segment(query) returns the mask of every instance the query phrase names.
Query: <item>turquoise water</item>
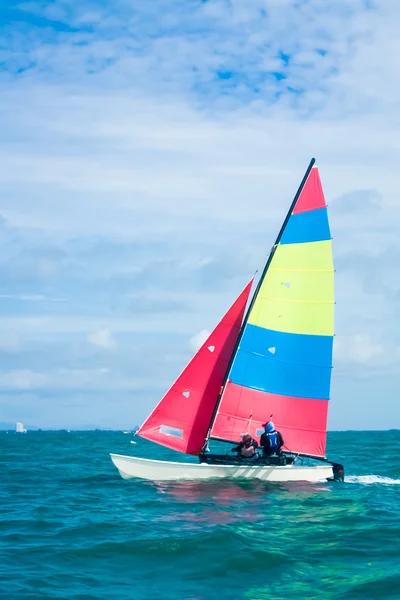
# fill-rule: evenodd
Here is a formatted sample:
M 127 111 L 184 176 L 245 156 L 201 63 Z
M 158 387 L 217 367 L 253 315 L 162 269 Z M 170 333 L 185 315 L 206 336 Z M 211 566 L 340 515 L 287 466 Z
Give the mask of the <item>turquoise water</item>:
M 228 481 L 156 483 L 137 480 L 123 481 L 109 459 L 108 452 L 146 455 L 151 458 L 176 459 L 176 455 L 138 438 L 130 445 L 130 436 L 117 432 L 29 432 L 25 435 L 0 433 L 1 464 L 0 501 L 0 584 L 4 599 L 116 599 L 254 600 L 325 599 L 400 599 L 400 431 L 374 433 L 364 432 L 331 433 L 328 439 L 328 456 L 346 463 L 346 484 L 271 484 L 255 481 Z

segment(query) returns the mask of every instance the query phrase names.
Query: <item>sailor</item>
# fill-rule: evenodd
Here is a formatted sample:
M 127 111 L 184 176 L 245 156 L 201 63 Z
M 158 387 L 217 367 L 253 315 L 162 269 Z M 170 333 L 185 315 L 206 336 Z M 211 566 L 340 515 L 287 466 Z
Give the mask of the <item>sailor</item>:
M 231 450 L 239 453 L 241 457 L 246 458 L 250 458 L 256 455 L 256 449 L 258 446 L 257 440 L 254 440 L 250 434 L 246 433 L 247 434 L 242 434 L 242 441 L 236 447 Z
M 282 446 L 284 445 L 284 441 L 280 432 L 275 430 L 274 422 L 269 421 L 263 425 L 265 429 L 264 433 L 260 436 L 260 445 L 263 449 L 264 456 L 270 456 L 274 454 L 280 455 Z

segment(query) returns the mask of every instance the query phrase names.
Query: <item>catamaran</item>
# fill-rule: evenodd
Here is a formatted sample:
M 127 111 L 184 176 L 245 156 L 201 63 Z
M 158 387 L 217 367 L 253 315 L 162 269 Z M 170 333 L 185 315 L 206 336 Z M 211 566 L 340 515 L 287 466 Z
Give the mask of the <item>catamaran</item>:
M 334 274 L 331 237 L 326 204 L 317 167 L 313 158 L 309 165 L 270 253 L 251 300 L 248 305 L 253 279 L 249 282 L 222 319 L 140 428 L 136 434 L 158 444 L 185 454 L 197 456 L 199 463 L 163 461 L 111 453 L 111 459 L 124 479 L 136 477 L 159 481 L 181 479 L 236 478 L 256 478 L 273 482 L 344 480 L 344 466 L 326 459 L 327 421 L 331 379 L 334 326 Z M 256 439 L 264 431 L 263 426 L 272 416 L 278 430 L 282 433 L 285 444 L 281 455 L 268 457 L 260 455 L 246 459 L 228 452 L 218 454 L 209 452 L 209 440 L 217 440 L 237 445 L 241 435 L 248 433 Z

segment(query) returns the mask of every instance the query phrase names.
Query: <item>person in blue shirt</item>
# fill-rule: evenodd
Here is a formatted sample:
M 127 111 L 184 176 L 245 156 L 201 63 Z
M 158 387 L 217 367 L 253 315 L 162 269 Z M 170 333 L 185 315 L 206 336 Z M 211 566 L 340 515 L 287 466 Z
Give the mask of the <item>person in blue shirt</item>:
M 275 430 L 274 422 L 270 421 L 262 425 L 266 428 L 264 432 L 260 438 L 260 445 L 263 449 L 264 456 L 270 456 L 274 454 L 279 455 L 281 454 L 281 449 L 284 445 L 284 441 L 280 432 Z

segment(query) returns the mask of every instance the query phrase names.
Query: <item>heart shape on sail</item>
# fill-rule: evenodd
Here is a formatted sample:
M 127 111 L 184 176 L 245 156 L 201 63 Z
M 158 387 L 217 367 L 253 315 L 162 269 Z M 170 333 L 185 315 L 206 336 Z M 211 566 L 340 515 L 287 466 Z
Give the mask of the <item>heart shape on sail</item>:
M 215 348 L 215 346 L 213 345 L 210 346 L 209 345 L 207 349 L 211 352 L 214 352 Z
M 276 348 L 275 347 L 271 347 L 267 349 L 271 354 L 275 354 L 276 350 Z
M 285 288 L 288 288 L 286 289 L 290 288 L 290 282 L 284 282 L 283 284 Z
M 191 391 L 187 390 L 183 392 L 182 391 L 182 395 L 187 398 L 191 397 L 190 396 L 190 392 Z

